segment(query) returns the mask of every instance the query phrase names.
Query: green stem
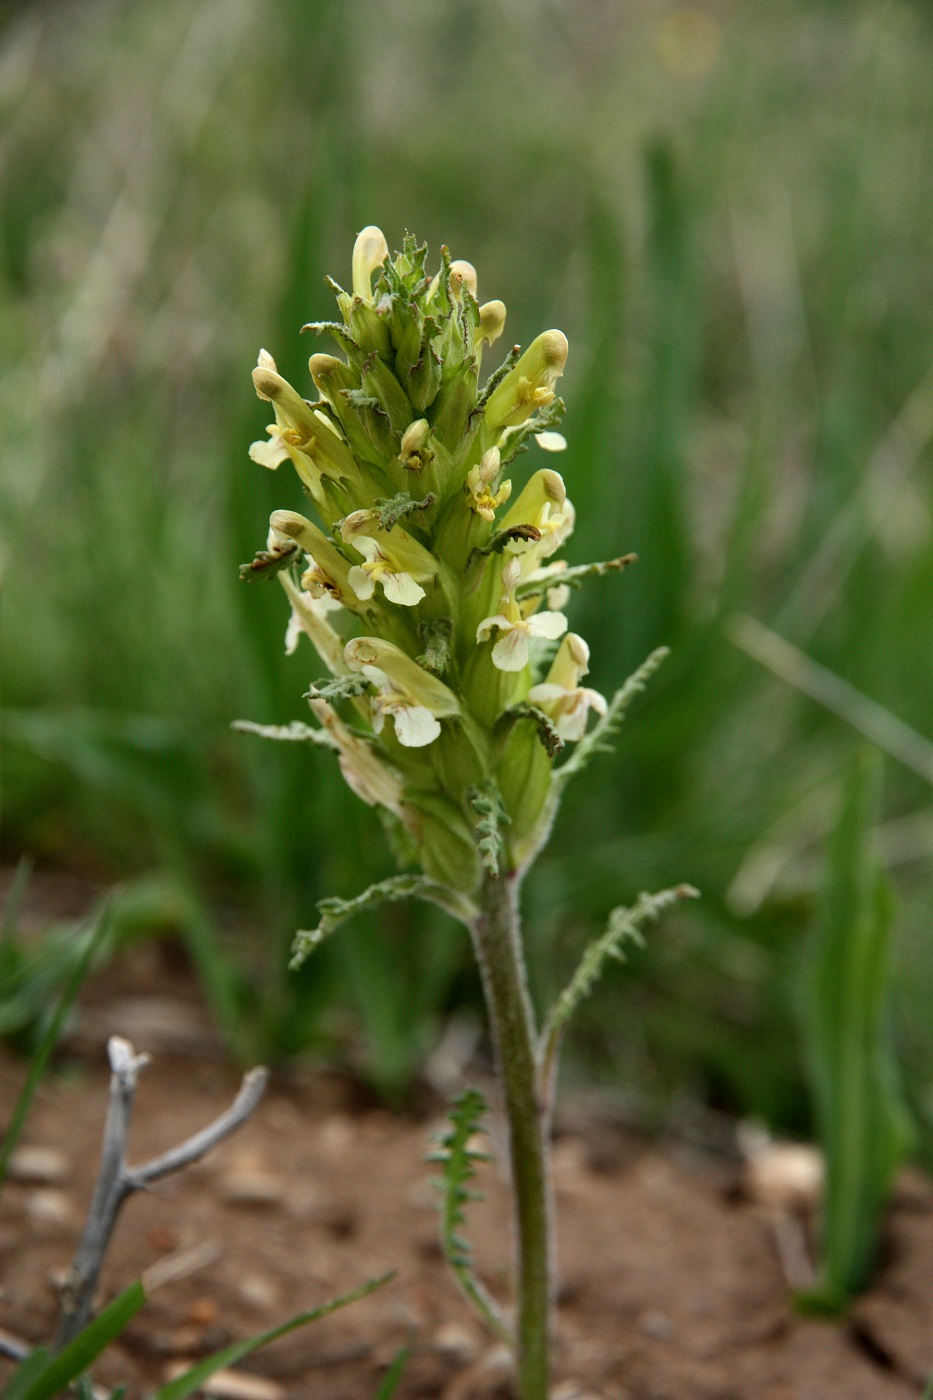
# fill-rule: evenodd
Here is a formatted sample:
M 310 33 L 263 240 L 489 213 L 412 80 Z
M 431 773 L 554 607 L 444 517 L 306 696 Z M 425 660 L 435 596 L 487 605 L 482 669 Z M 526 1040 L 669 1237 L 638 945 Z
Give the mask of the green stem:
M 547 1400 L 549 1373 L 550 1252 L 549 1198 L 544 1119 L 537 1090 L 536 1037 L 520 935 L 517 877 L 513 876 L 486 876 L 481 896 L 481 911 L 472 928 L 496 1048 L 509 1126 L 514 1209 L 517 1229 L 518 1277 L 517 1371 L 519 1400 Z

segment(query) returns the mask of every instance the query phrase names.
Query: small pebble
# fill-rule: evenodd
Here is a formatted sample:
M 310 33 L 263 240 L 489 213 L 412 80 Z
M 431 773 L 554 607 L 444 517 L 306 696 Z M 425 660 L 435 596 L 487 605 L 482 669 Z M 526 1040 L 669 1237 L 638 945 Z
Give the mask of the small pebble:
M 287 1193 L 286 1204 L 289 1213 L 299 1220 L 307 1220 L 314 1216 L 322 1206 L 322 1194 L 319 1187 L 310 1181 L 304 1180 L 291 1187 Z
M 256 1275 L 246 1275 L 238 1282 L 238 1291 L 243 1300 L 252 1306 L 262 1311 L 271 1311 L 277 1304 L 279 1300 L 279 1290 L 269 1279 Z
M 57 1227 L 67 1227 L 74 1223 L 76 1217 L 71 1201 L 64 1192 L 49 1188 L 32 1190 L 26 1198 L 25 1204 L 27 1212 L 36 1224 Z
M 155 1226 L 148 1230 L 145 1237 L 147 1245 L 152 1249 L 160 1253 L 169 1253 L 178 1247 L 178 1237 L 175 1231 L 165 1226 Z
M 662 1313 L 653 1311 L 645 1314 L 640 1321 L 641 1329 L 648 1335 L 659 1340 L 666 1340 L 671 1336 L 673 1329 L 670 1319 Z
M 164 1354 L 175 1356 L 183 1356 L 188 1355 L 201 1349 L 203 1330 L 200 1326 L 187 1325 L 173 1330 L 167 1333 L 158 1334 L 154 1340 L 156 1348 Z
M 350 1147 L 355 1135 L 352 1123 L 346 1116 L 334 1114 L 327 1118 L 322 1124 L 316 1136 L 316 1144 L 327 1157 L 338 1158 Z
M 204 1296 L 194 1301 L 186 1313 L 185 1321 L 193 1326 L 206 1327 L 213 1325 L 217 1320 L 219 1313 L 218 1305 L 214 1299 L 208 1296 Z
M 436 1330 L 432 1337 L 432 1344 L 438 1350 L 461 1359 L 466 1359 L 472 1356 L 478 1350 L 475 1336 L 469 1329 L 455 1322 L 451 1322 L 443 1325 Z
M 285 1185 L 282 1179 L 269 1169 L 266 1158 L 252 1150 L 245 1150 L 236 1154 L 224 1172 L 221 1181 L 221 1194 L 228 1203 L 258 1206 L 271 1206 L 281 1202 L 285 1195 Z
M 233 1370 L 222 1370 L 217 1372 L 202 1387 L 203 1395 L 215 1397 L 219 1400 L 281 1400 L 285 1393 L 283 1387 L 274 1381 L 258 1376 Z
M 806 1144 L 782 1143 L 766 1143 L 750 1153 L 746 1168 L 746 1178 L 749 1194 L 759 1204 L 772 1207 L 788 1208 L 812 1206 L 817 1202 L 822 1188 L 823 1176 L 823 1155 L 815 1148 Z
M 54 1185 L 64 1180 L 69 1173 L 70 1163 L 64 1153 L 53 1147 L 35 1145 L 18 1147 L 12 1154 L 8 1167 L 9 1179 L 27 1183 L 41 1185 Z
M 284 1197 L 284 1186 L 280 1179 L 269 1173 L 231 1173 L 225 1177 L 222 1187 L 223 1198 L 230 1204 L 236 1204 L 258 1206 L 272 1206 L 278 1204 Z

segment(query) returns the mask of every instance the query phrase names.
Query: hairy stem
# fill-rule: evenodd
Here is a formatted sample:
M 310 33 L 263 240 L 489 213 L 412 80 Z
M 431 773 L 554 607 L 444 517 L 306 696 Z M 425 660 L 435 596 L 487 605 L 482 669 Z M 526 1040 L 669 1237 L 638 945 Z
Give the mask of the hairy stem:
M 544 1119 L 537 1091 L 536 1036 L 520 936 L 517 877 L 487 875 L 482 891 L 481 911 L 472 928 L 497 1054 L 509 1126 L 514 1211 L 517 1231 L 518 1273 L 517 1363 L 519 1400 L 547 1400 L 549 1371 L 550 1249 L 549 1199 Z

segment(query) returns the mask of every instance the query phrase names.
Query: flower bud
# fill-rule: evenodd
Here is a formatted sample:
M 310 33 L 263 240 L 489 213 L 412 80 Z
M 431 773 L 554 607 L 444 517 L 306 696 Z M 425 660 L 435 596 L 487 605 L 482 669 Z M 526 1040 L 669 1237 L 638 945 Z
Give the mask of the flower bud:
M 472 264 L 465 260 L 456 260 L 451 263 L 450 272 L 450 286 L 452 294 L 457 301 L 461 300 L 461 288 L 465 285 L 473 297 L 476 298 L 478 284 L 476 271 Z
M 422 418 L 416 420 L 409 425 L 402 437 L 399 452 L 400 459 L 405 467 L 410 470 L 420 471 L 433 455 L 426 447 L 430 434 L 430 426 L 426 419 Z
M 316 353 L 309 358 L 308 365 L 312 380 L 320 395 L 336 408 L 340 389 L 348 387 L 358 387 L 359 379 L 350 366 L 344 361 L 335 356 L 324 353 Z
M 362 386 L 366 393 L 377 399 L 389 422 L 394 433 L 401 434 L 411 422 L 413 410 L 410 401 L 389 365 L 380 356 L 375 356 L 363 371 Z
M 358 235 L 354 246 L 352 258 L 352 284 L 354 294 L 370 301 L 372 294 L 372 276 L 375 270 L 384 263 L 389 253 L 387 242 L 381 230 L 375 226 L 367 226 Z
M 479 309 L 479 325 L 475 338 L 477 344 L 485 343 L 491 346 L 502 334 L 505 326 L 506 318 L 506 308 L 502 300 L 493 300 L 482 305 Z

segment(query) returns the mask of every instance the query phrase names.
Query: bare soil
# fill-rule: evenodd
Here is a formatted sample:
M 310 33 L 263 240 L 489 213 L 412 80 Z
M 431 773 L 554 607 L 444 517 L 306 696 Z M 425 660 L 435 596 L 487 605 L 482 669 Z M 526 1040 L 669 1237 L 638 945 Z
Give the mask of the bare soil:
M 98 1379 L 138 1394 L 191 1360 L 393 1269 L 397 1277 L 372 1296 L 259 1352 L 238 1369 L 269 1383 L 255 1399 L 370 1400 L 397 1349 L 415 1340 L 399 1396 L 467 1400 L 510 1395 L 506 1357 L 472 1317 L 450 1278 L 438 1246 L 436 1198 L 423 1157 L 443 1119 L 439 1100 L 417 1115 L 391 1116 L 351 1080 L 320 1069 L 276 1077 L 253 1121 L 205 1162 L 130 1201 L 119 1224 L 102 1286 L 108 1297 L 141 1273 L 150 1284 L 151 1301 L 97 1368 Z M 554 1151 L 561 1284 L 557 1312 L 555 1397 L 613 1400 L 906 1400 L 919 1394 L 933 1365 L 933 1185 L 916 1174 L 905 1176 L 888 1219 L 884 1260 L 875 1283 L 843 1325 L 802 1319 L 791 1308 L 772 1216 L 743 1192 L 736 1165 L 655 1146 L 578 1109 L 567 1114 Z M 106 1097 L 105 1035 L 121 1032 L 155 1057 L 140 1083 L 132 1142 L 135 1160 L 163 1150 L 219 1114 L 237 1089 L 238 1075 L 219 1055 L 193 985 L 159 947 L 144 944 L 88 988 L 77 1036 L 35 1100 L 23 1145 L 56 1149 L 49 1161 L 9 1182 L 0 1201 L 0 1328 L 31 1343 L 48 1337 L 56 1312 L 56 1284 L 76 1242 L 95 1178 Z M 510 1239 L 501 1145 L 494 1135 L 495 1162 L 485 1168 L 469 1225 L 480 1271 L 497 1296 L 508 1298 Z M 7 1115 L 24 1076 L 23 1062 L 0 1057 L 0 1124 Z

